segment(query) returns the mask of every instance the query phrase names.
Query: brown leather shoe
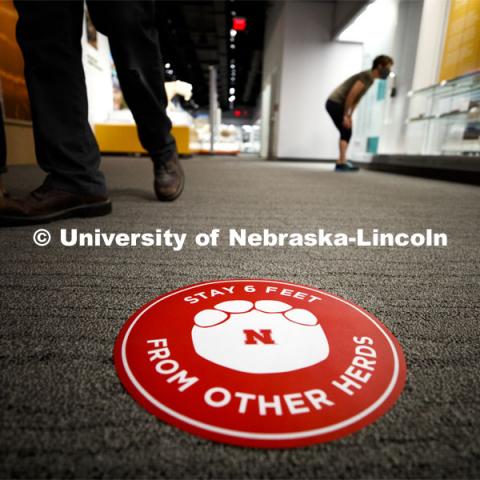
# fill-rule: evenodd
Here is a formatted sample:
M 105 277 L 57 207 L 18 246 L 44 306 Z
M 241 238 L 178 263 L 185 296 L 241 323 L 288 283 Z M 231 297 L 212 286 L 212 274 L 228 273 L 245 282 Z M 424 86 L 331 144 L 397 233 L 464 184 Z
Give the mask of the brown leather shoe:
M 2 177 L 0 174 L 0 199 L 4 198 L 8 198 L 9 196 L 9 194 L 5 187 L 3 183 Z
M 63 191 L 55 190 L 47 186 L 42 185 L 31 193 L 26 197 L 21 199 L 5 198 L 0 199 L 0 227 L 5 226 L 16 226 L 46 223 L 61 219 L 73 217 L 92 217 L 105 215 L 110 213 L 112 209 L 111 203 L 108 197 L 104 196 L 93 196 L 77 194 Z
M 158 200 L 163 201 L 172 201 L 179 197 L 183 190 L 185 178 L 184 173 L 179 161 L 176 151 L 167 161 L 159 162 L 154 162 L 154 172 L 155 176 L 154 185 L 154 189 Z

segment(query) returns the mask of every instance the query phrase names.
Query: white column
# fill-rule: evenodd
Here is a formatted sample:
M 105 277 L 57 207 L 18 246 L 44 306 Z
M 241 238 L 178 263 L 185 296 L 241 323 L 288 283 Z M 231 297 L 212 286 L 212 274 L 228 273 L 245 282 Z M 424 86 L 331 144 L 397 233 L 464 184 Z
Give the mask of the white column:
M 417 89 L 432 85 L 439 82 L 438 77 L 442 56 L 445 32 L 448 20 L 449 8 L 450 4 L 449 0 L 424 0 L 420 30 L 412 88 Z

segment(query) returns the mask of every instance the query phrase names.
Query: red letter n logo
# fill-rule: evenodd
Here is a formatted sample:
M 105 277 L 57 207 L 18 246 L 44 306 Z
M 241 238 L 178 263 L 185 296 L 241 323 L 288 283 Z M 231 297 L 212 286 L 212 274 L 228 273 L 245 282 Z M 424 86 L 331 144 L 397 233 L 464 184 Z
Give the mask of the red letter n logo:
M 262 330 L 257 331 L 253 330 L 243 330 L 245 337 L 245 344 L 250 345 L 259 343 L 268 344 L 276 344 L 272 338 L 272 330 Z

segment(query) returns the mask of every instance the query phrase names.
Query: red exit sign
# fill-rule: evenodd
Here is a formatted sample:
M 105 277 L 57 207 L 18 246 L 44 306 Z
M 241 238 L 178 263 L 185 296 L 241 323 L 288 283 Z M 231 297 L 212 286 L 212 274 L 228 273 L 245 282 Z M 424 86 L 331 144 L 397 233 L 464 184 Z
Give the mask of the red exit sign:
M 233 30 L 238 31 L 243 31 L 246 29 L 247 23 L 245 18 L 243 17 L 234 17 L 233 20 L 233 24 L 232 26 Z

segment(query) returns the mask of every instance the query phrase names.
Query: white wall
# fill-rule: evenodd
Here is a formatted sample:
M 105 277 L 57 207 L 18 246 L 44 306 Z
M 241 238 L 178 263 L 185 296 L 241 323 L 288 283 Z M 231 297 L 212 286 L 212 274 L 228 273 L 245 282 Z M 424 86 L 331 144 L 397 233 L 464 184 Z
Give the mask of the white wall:
M 389 95 L 383 100 L 379 101 L 375 99 L 378 86 L 377 81 L 359 105 L 354 124 L 354 135 L 350 150 L 351 158 L 357 161 L 370 161 L 371 155 L 366 153 L 367 138 L 376 136 L 380 138 L 378 153 L 392 154 L 397 153 L 405 153 L 405 120 L 407 116 L 409 100 L 407 95 L 412 85 L 422 10 L 423 0 L 406 1 L 402 0 L 379 0 L 372 8 L 377 4 L 378 8 L 376 15 L 384 18 L 377 40 L 370 33 L 366 35 L 363 55 L 364 61 L 363 68 L 369 68 L 374 57 L 380 54 L 387 54 L 394 58 L 394 70 L 396 74 L 395 82 L 397 94 L 394 98 Z M 389 91 L 392 85 L 390 80 Z
M 405 120 L 408 114 L 409 99 L 408 93 L 412 86 L 415 67 L 416 57 L 423 3 L 421 0 L 415 1 L 400 1 L 398 11 L 398 21 L 395 31 L 395 36 L 393 44 L 392 55 L 395 60 L 396 84 L 397 93 L 395 97 L 386 99 L 384 122 L 380 135 L 379 153 L 406 153 L 405 139 L 406 129 Z
M 363 68 L 368 68 L 376 55 L 387 54 L 394 58 L 394 70 L 396 74 L 396 83 L 397 95 L 392 97 L 388 94 L 384 100 L 377 100 L 376 95 L 378 87 L 378 81 L 373 85 L 360 104 L 354 120 L 354 134 L 350 148 L 350 157 L 357 161 L 371 161 L 371 155 L 366 152 L 367 141 L 368 137 L 380 137 L 378 153 L 385 154 L 406 153 L 406 129 L 405 120 L 408 115 L 409 98 L 408 93 L 412 86 L 417 55 L 417 47 L 419 40 L 420 23 L 422 18 L 423 0 L 379 0 L 369 7 L 371 17 L 369 21 L 371 27 L 364 34 Z M 382 25 L 381 29 L 377 32 L 373 25 Z M 393 86 L 390 79 L 388 91 Z M 372 30 L 377 35 L 372 35 Z
M 338 134 L 324 108 L 325 101 L 333 89 L 346 78 L 361 69 L 361 45 L 336 42 L 330 42 L 331 23 L 333 16 L 333 4 L 297 1 L 284 3 L 280 23 L 283 27 L 283 53 L 277 65 L 281 79 L 279 86 L 278 111 L 278 133 L 276 139 L 276 153 L 279 158 L 320 159 L 333 159 L 337 157 Z M 272 66 L 267 66 L 267 72 L 272 70 Z
M 443 48 L 445 32 L 448 19 L 449 9 L 449 0 L 424 0 L 420 29 L 412 89 L 417 89 L 432 85 L 438 82 L 438 77 Z
M 334 12 L 332 22 L 332 37 L 336 37 L 340 32 L 344 31 L 347 26 L 353 23 L 355 19 L 365 8 L 371 0 L 356 0 L 354 1 L 345 1 L 337 2 L 334 8 Z
M 280 84 L 281 80 L 284 51 L 285 13 L 285 4 L 282 2 L 277 2 L 270 6 L 268 11 L 265 32 L 264 52 L 262 73 L 261 122 L 261 154 L 262 158 L 266 158 L 273 153 L 276 157 L 277 147 L 280 94 Z M 271 145 L 273 152 L 269 151 Z M 270 121 L 273 115 L 274 121 Z
M 367 24 L 362 36 L 363 50 L 363 63 L 362 67 L 365 69 L 370 68 L 374 58 L 380 54 L 392 55 L 396 44 L 396 32 L 398 24 L 399 3 L 413 3 L 423 0 L 408 0 L 404 2 L 401 0 L 378 0 L 374 3 L 369 5 L 365 13 Z
M 84 29 L 82 37 L 83 61 L 87 90 L 89 113 L 89 121 L 91 124 L 103 122 L 113 109 L 113 93 L 112 76 L 110 58 L 110 51 L 107 37 L 97 32 L 97 49 L 90 45 L 87 41 L 84 21 Z

